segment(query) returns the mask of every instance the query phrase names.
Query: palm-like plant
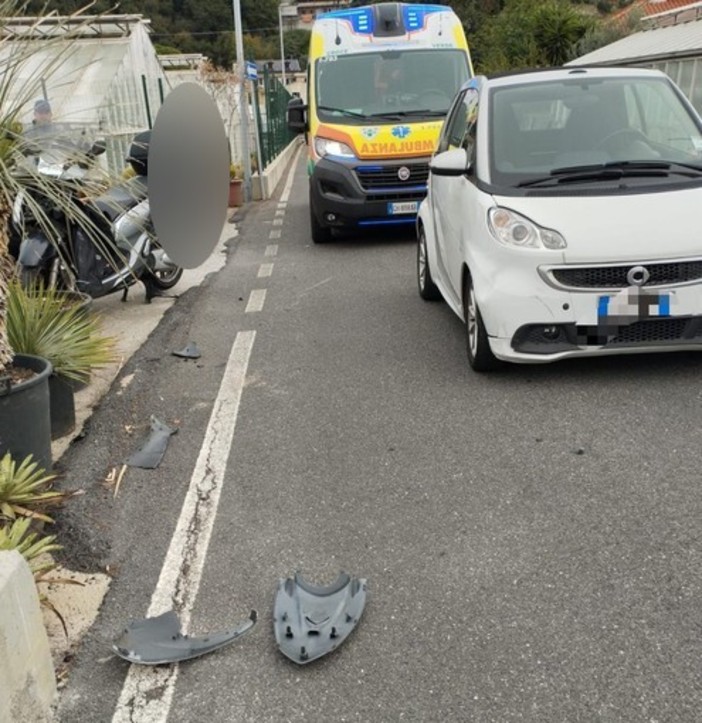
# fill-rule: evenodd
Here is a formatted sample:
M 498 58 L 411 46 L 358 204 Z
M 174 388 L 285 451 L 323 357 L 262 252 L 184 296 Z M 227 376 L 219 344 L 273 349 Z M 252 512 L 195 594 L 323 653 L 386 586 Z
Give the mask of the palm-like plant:
M 78 382 L 88 382 L 93 369 L 99 368 L 114 361 L 114 338 L 101 335 L 98 318 L 76 305 L 67 304 L 63 293 L 53 288 L 38 287 L 29 289 L 25 288 L 15 279 L 9 284 L 7 302 L 7 324 L 8 338 L 11 348 L 17 353 L 39 356 L 50 360 L 55 373 Z
M 29 457 L 25 459 L 18 465 L 8 451 L 0 461 L 0 518 L 4 517 L 13 520 L 18 516 L 32 517 L 51 522 L 51 518 L 39 510 L 53 504 L 58 504 L 66 498 L 65 493 L 50 489 L 51 482 L 55 479 L 55 475 L 47 475 L 45 470 Z
M 108 244 L 105 233 L 81 206 L 73 201 L 73 190 L 64 183 L 60 184 L 39 173 L 34 164 L 26 162 L 34 147 L 32 141 L 17 133 L 18 122 L 37 97 L 42 97 L 47 80 L 59 77 L 61 68 L 74 50 L 88 20 L 81 22 L 81 18 L 92 3 L 71 16 L 73 24 L 60 32 L 39 31 L 48 14 L 38 18 L 32 24 L 16 27 L 11 19 L 23 16 L 28 4 L 22 0 L 0 0 L 0 376 L 6 375 L 12 363 L 14 351 L 8 338 L 7 319 L 8 285 L 13 275 L 13 261 L 9 253 L 9 227 L 13 201 L 22 192 L 26 207 L 50 240 L 56 241 L 59 233 L 47 210 L 48 206 L 60 207 L 69 219 L 82 227 L 98 247 L 105 251 Z

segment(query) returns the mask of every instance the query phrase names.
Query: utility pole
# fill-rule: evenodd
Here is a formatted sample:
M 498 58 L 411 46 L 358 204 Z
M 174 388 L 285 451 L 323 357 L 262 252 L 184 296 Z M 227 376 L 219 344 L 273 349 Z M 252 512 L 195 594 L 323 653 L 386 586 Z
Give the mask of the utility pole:
M 244 173 L 243 186 L 244 202 L 252 201 L 252 185 L 251 160 L 249 146 L 249 106 L 246 88 L 246 69 L 244 55 L 240 0 L 233 0 L 233 9 L 235 36 L 239 92 L 239 105 L 241 121 L 240 125 L 241 133 L 241 147 L 243 155 L 243 163 Z

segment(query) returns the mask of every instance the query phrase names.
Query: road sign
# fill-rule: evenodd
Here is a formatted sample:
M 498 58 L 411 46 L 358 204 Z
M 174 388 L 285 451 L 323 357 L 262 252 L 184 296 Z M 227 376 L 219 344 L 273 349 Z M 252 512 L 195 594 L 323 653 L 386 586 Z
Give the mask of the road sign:
M 250 80 L 257 80 L 258 78 L 257 70 L 257 66 L 255 62 L 251 61 L 246 61 L 246 78 Z

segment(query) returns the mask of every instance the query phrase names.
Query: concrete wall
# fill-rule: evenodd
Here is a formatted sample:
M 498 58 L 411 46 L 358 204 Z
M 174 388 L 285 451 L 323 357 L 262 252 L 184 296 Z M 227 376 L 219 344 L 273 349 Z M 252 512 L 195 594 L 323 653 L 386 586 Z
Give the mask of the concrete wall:
M 298 148 L 304 141 L 302 136 L 297 136 L 265 169 L 263 175 L 263 188 L 261 188 L 261 180 L 258 175 L 252 177 L 252 192 L 253 200 L 260 200 L 270 198 L 278 184 L 285 174 L 288 166 Z
M 31 571 L 21 554 L 16 551 L 0 551 L 0 723 L 33 723 L 51 720 L 51 709 L 56 693 L 55 677 L 46 633 L 40 608 L 38 595 Z

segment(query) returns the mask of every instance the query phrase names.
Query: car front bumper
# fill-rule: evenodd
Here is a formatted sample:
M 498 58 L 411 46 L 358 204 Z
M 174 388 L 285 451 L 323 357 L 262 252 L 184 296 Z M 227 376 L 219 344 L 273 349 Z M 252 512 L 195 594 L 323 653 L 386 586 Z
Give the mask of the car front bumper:
M 668 287 L 643 288 L 637 292 L 653 300 L 650 305 L 626 307 L 625 315 L 604 312 L 618 295 L 616 290 L 571 290 L 555 288 L 544 282 L 535 266 L 506 265 L 500 269 L 494 269 L 491 278 L 476 279 L 476 292 L 493 353 L 501 359 L 514 362 L 543 363 L 570 357 L 702 349 L 702 283 Z

